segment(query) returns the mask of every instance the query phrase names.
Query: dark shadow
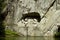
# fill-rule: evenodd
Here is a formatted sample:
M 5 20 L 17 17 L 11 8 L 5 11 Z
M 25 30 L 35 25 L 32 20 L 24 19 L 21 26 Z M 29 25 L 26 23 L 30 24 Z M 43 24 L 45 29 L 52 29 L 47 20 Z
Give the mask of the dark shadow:
M 2 11 L 4 7 L 4 4 L 3 4 L 4 3 L 4 0 L 0 0 L 0 38 L 2 37 L 5 37 L 5 26 L 3 25 L 3 21 L 4 21 L 7 15 L 7 11 L 4 12 L 3 14 Z M 2 40 L 0 39 L 0 40 Z
M 60 25 L 57 25 L 58 29 L 55 35 L 55 37 L 60 37 Z
M 60 25 L 58 25 L 58 32 L 60 32 Z
M 55 37 L 55 40 L 60 40 L 60 37 Z
M 3 20 L 4 22 L 6 15 L 7 17 L 7 13 L 3 13 L 1 14 L 0 15 L 0 37 L 5 37 L 5 26 L 3 24 Z
M 25 18 L 34 19 L 34 18 L 37 19 L 38 23 L 39 22 L 41 21 L 41 17 L 39 13 L 37 12 L 31 12 L 29 13 L 23 14 L 21 19 L 24 19 L 25 21 Z
M 34 0 L 36 2 L 39 0 Z

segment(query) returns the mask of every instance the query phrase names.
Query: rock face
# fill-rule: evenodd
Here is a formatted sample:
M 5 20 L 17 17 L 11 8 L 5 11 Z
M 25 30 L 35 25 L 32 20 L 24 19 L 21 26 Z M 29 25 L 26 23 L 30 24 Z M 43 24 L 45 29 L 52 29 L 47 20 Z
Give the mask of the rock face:
M 7 22 L 6 20 L 7 23 L 6 27 L 7 25 L 8 29 L 13 29 L 11 30 L 15 31 L 19 34 L 20 33 L 25 36 L 52 36 L 56 33 L 58 29 L 57 24 L 59 23 L 60 26 L 60 20 L 59 22 L 60 18 L 60 8 L 59 10 L 60 1 L 58 4 L 58 1 L 54 0 L 10 0 L 12 1 L 8 1 L 8 14 L 6 18 Z M 37 20 L 41 19 L 40 20 L 40 21 Z M 30 13 L 31 13 L 31 14 L 30 15 Z M 36 13 L 37 13 L 37 14 L 36 15 Z M 39 15 L 38 16 L 38 14 L 39 14 Z M 26 15 L 27 15 L 27 16 L 26 17 Z M 35 16 L 34 17 L 34 15 L 35 15 Z

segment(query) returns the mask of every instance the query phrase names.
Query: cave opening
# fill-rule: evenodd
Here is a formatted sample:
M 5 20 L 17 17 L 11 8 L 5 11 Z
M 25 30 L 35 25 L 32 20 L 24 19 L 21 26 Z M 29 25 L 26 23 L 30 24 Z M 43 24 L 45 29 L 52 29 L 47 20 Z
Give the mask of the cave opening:
M 26 18 L 31 19 L 37 19 L 38 23 L 39 22 L 41 21 L 41 17 L 39 13 L 37 12 L 29 12 L 31 13 L 22 14 L 22 18 L 21 19 L 25 20 Z

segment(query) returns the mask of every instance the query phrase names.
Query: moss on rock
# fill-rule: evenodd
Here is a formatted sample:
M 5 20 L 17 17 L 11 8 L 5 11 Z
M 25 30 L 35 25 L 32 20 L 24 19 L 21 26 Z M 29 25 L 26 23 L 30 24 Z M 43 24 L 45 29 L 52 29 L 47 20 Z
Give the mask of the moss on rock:
M 15 32 L 8 29 L 6 30 L 5 31 L 5 36 L 19 36 L 18 33 Z

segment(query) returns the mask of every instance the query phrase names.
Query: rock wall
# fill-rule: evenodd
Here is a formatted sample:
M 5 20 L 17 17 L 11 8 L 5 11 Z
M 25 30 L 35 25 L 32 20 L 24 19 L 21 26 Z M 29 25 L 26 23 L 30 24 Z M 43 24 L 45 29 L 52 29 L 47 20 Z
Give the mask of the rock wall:
M 60 7 L 59 6 L 60 5 L 60 1 L 59 0 L 10 0 L 10 1 L 8 1 L 8 14 L 5 21 L 6 21 L 7 25 L 6 25 L 6 29 L 12 29 L 13 31 L 16 31 L 18 34 L 21 33 L 22 35 L 24 35 L 24 36 L 53 36 L 56 33 L 58 29 L 57 25 L 60 25 L 60 21 L 59 20 L 60 20 L 60 9 L 59 9 Z M 39 17 L 37 17 L 36 13 L 39 14 Z M 38 22 L 39 19 L 41 19 L 40 22 Z M 35 17 L 37 17 L 38 18 L 38 20 Z M 29 13 L 32 13 L 32 14 L 29 14 Z M 25 17 L 25 18 L 22 18 L 22 17 Z M 35 14 L 36 16 L 34 16 Z M 26 15 L 27 14 L 27 16 Z M 32 15 L 33 14 L 33 15 Z M 25 16 L 24 15 L 25 15 Z M 34 18 L 33 17 L 34 17 Z

